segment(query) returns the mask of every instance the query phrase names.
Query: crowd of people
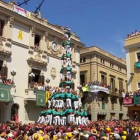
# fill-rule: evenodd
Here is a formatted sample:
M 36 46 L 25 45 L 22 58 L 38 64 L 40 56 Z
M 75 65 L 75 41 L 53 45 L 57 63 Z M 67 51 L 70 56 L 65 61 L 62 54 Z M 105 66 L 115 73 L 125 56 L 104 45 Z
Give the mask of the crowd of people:
M 78 126 L 74 124 L 72 124 L 68 126 L 58 126 L 43 124 L 37 124 L 39 123 L 31 124 L 22 124 L 20 121 L 19 123 L 12 121 L 13 122 L 8 122 L 4 124 L 0 124 L 0 140 L 136 140 L 140 139 L 140 123 L 137 121 L 132 121 L 126 120 L 124 121 L 118 120 L 114 121 L 90 121 L 90 123 L 86 126 L 80 125 Z
M 140 31 L 136 30 L 130 34 L 127 35 L 127 38 L 132 37 L 138 35 L 140 35 Z
M 12 79 L 8 79 L 5 77 L 1 77 L 0 75 L 0 83 L 2 83 L 8 85 L 12 85 L 13 84 L 11 80 Z
M 122 97 L 127 98 L 134 98 L 136 96 L 140 96 L 140 89 L 134 92 L 130 92 L 124 93 L 124 96 Z

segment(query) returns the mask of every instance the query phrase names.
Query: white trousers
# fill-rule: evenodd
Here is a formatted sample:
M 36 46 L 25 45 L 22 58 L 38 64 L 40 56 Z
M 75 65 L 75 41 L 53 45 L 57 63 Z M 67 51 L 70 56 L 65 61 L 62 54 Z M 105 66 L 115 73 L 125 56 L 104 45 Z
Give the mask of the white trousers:
M 62 117 L 61 121 L 61 125 L 65 126 L 66 124 L 66 117 Z
M 88 122 L 88 117 L 85 117 L 84 121 L 83 122 L 84 126 L 87 126 Z
M 71 72 L 69 71 L 67 71 L 67 78 L 71 79 Z
M 84 124 L 85 116 L 84 118 L 84 115 L 81 119 L 81 122 L 83 126 Z
M 65 33 L 64 35 L 66 39 L 68 39 L 70 42 L 71 38 L 72 37 L 67 36 L 69 35 Z
M 51 102 L 52 101 L 48 100 L 48 108 L 51 108 Z
M 42 115 L 40 123 L 43 124 L 41 123 L 45 123 L 45 117 L 43 116 Z
M 78 124 L 82 124 L 81 117 L 82 116 L 78 116 Z
M 66 100 L 66 104 L 67 108 L 71 108 L 71 99 L 67 98 Z
M 56 116 L 53 118 L 55 126 L 60 125 L 60 116 Z
M 80 125 L 79 120 L 79 116 L 76 116 L 76 125 Z
M 71 48 L 68 44 L 67 46 L 67 53 L 70 53 L 71 55 Z
M 42 118 L 40 115 L 37 121 L 38 124 L 41 120 Z
M 64 106 L 64 101 L 63 100 L 59 100 L 59 108 L 63 108 Z
M 79 108 L 79 101 L 74 101 L 74 108 L 75 110 Z
M 67 65 L 70 66 L 71 66 L 71 58 L 67 58 Z
M 44 118 L 47 120 L 44 122 L 50 125 L 52 124 L 52 115 L 48 115 Z
M 65 54 L 66 54 L 66 48 L 64 47 L 62 47 L 62 53 Z
M 69 116 L 68 114 L 68 123 L 74 123 L 75 121 L 75 119 L 74 114 L 70 114 Z
M 64 76 L 61 72 L 60 74 L 60 78 L 63 79 L 64 77 Z

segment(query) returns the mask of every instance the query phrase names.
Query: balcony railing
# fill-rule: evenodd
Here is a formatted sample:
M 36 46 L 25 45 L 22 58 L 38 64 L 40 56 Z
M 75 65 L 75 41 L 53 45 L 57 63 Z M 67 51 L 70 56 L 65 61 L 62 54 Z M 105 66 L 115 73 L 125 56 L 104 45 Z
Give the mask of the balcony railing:
M 135 65 L 136 70 L 138 68 L 140 68 L 140 62 L 135 62 L 134 67 Z

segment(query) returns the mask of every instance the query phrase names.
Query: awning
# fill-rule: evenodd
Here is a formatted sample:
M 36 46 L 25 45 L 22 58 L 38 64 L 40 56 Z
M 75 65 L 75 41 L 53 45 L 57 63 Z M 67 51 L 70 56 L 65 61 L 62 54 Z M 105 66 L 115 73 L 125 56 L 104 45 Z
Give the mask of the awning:
M 39 106 L 45 106 L 46 104 L 46 91 L 38 90 L 34 91 L 36 92 L 36 105 Z
M 12 88 L 8 85 L 1 83 L 0 86 L 0 102 L 10 102 L 11 100 L 11 95 L 10 88 Z

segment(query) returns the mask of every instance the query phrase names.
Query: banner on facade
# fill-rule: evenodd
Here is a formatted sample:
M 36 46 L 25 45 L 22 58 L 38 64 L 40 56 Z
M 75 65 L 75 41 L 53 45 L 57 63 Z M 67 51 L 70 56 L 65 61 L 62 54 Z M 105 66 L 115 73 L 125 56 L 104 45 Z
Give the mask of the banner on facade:
M 20 7 L 16 5 L 14 5 L 14 7 L 13 11 L 19 14 L 20 15 L 24 16 L 25 17 L 30 18 L 30 12 L 27 11 Z
M 134 104 L 137 104 L 135 105 L 140 104 L 140 97 L 138 96 L 134 96 Z
M 88 86 L 84 86 L 83 88 L 82 86 L 82 91 L 85 92 L 89 92 L 90 91 Z
M 133 99 L 131 98 L 123 98 L 123 105 L 129 105 L 133 104 Z
M 34 91 L 36 92 L 36 105 L 39 106 L 45 106 L 46 104 L 46 91 L 38 90 Z
M 95 85 L 91 85 L 93 86 L 90 86 L 90 92 L 95 93 L 102 92 L 106 92 L 104 93 L 110 94 L 109 91 L 109 89 L 107 88 Z
M 9 85 L 1 84 L 0 85 L 0 101 L 3 102 L 10 102 L 11 101 L 11 97 L 10 86 Z

